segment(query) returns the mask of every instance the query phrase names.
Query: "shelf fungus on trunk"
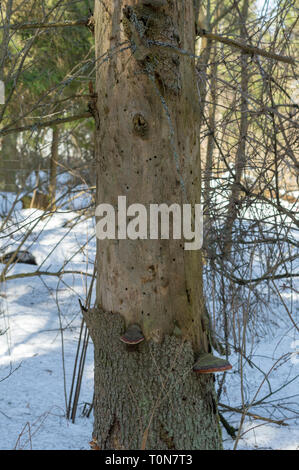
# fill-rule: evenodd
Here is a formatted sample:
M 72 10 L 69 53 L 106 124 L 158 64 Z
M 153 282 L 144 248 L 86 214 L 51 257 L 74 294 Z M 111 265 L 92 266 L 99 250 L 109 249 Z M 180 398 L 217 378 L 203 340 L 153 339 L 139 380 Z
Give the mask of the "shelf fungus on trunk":
M 132 324 L 127 329 L 125 333 L 120 338 L 120 340 L 124 343 L 128 345 L 136 345 L 144 341 L 144 336 L 141 329 L 139 326 L 140 325 Z
M 214 356 L 210 353 L 204 353 L 199 356 L 197 361 L 193 367 L 193 371 L 200 374 L 211 373 L 221 372 L 232 369 L 231 364 L 227 360 L 219 358 Z

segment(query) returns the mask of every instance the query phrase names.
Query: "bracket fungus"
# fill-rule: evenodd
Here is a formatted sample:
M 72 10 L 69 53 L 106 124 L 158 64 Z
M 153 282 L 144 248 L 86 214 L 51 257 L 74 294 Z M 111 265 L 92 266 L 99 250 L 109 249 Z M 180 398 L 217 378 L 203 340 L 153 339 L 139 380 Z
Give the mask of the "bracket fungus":
M 134 324 L 129 326 L 124 334 L 120 338 L 121 341 L 128 345 L 136 345 L 144 341 L 144 337 L 141 329 L 138 325 Z
M 194 372 L 202 374 L 208 373 L 212 373 L 221 372 L 232 369 L 232 365 L 226 360 L 217 357 L 212 355 L 211 353 L 205 353 L 200 355 L 196 363 L 194 364 L 193 369 Z

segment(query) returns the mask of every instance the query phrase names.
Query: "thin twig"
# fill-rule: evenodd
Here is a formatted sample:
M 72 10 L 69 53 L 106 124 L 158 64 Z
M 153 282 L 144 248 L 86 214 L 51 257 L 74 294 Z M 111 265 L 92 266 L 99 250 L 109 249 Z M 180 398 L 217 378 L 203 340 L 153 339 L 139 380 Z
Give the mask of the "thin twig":
M 281 55 L 270 52 L 266 50 L 243 43 L 233 39 L 218 35 L 218 34 L 207 32 L 201 29 L 198 34 L 202 37 L 206 37 L 207 39 L 214 40 L 233 47 L 240 49 L 245 53 L 253 55 L 258 55 L 278 61 L 290 64 L 295 66 L 295 59 L 291 57 Z
M 247 412 L 246 410 L 246 415 L 255 419 L 268 422 L 283 426 L 287 426 L 289 425 L 283 421 L 285 420 L 275 420 L 261 416 L 255 413 Z M 227 405 L 220 403 L 219 402 L 219 406 L 229 411 L 243 414 L 244 412 L 245 411 L 241 408 L 237 408 L 231 407 Z

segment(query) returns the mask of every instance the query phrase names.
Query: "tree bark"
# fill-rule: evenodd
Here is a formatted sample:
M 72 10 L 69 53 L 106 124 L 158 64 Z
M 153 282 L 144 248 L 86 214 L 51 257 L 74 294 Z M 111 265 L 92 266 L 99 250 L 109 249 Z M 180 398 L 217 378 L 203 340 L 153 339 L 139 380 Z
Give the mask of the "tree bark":
M 217 51 L 215 46 L 213 49 L 213 54 L 214 62 L 212 63 L 211 70 L 210 97 L 208 124 L 208 129 L 209 133 L 208 137 L 204 175 L 204 199 L 205 209 L 207 212 L 204 223 L 205 225 L 205 235 L 204 239 L 205 243 L 205 248 L 209 257 L 211 249 L 214 244 L 212 240 L 212 227 L 213 221 L 211 215 L 213 211 L 211 199 L 212 193 L 212 188 L 211 184 L 213 175 L 213 159 L 215 144 L 215 134 L 216 128 L 215 124 L 217 105 L 217 70 L 218 66 L 216 58 Z
M 17 182 L 16 180 L 17 172 L 20 168 L 20 158 L 19 153 L 17 149 L 17 135 L 11 135 L 2 137 L 0 144 L 0 190 L 4 191 L 13 192 L 17 191 Z
M 94 439 L 100 449 L 215 449 L 221 448 L 218 417 L 212 375 L 198 376 L 191 369 L 199 353 L 209 351 L 208 334 L 205 330 L 201 251 L 184 251 L 184 240 L 173 240 L 171 234 L 169 240 L 98 240 L 97 259 L 97 309 L 87 314 L 86 319 L 95 348 L 95 412 Z M 123 41 L 131 40 L 134 48 L 120 53 L 111 52 L 109 60 L 97 68 L 97 109 L 100 121 L 96 136 L 97 182 L 97 204 L 108 203 L 117 207 L 117 196 L 127 196 L 127 206 L 133 203 L 151 204 L 200 203 L 201 182 L 200 178 L 199 111 L 194 62 L 190 57 L 179 56 L 170 49 L 149 48 L 147 40 L 161 41 L 194 53 L 195 29 L 193 3 L 170 1 L 162 8 L 139 4 L 132 0 L 119 0 L 112 2 L 96 2 L 95 15 L 96 57 L 100 56 Z M 127 326 L 135 323 L 141 326 L 146 341 L 132 348 L 121 343 L 119 339 Z
M 55 126 L 52 131 L 52 142 L 51 149 L 50 164 L 49 187 L 49 197 L 50 203 L 52 210 L 56 207 L 56 190 L 57 168 L 58 160 L 59 154 L 58 156 L 59 138 L 59 127 Z
M 241 191 L 240 186 L 241 179 L 243 175 L 246 163 L 246 143 L 248 128 L 248 84 L 249 80 L 248 73 L 248 56 L 243 52 L 240 58 L 241 62 L 241 115 L 240 122 L 239 141 L 235 159 L 235 174 L 228 205 L 226 224 L 223 231 L 224 235 L 223 254 L 224 258 L 229 258 L 231 253 L 233 238 L 233 226 L 238 216 L 239 208 L 239 204 L 238 206 Z M 248 0 L 244 0 L 240 20 L 241 24 L 240 29 L 240 33 L 243 40 L 247 39 L 247 34 L 245 25 L 248 17 Z

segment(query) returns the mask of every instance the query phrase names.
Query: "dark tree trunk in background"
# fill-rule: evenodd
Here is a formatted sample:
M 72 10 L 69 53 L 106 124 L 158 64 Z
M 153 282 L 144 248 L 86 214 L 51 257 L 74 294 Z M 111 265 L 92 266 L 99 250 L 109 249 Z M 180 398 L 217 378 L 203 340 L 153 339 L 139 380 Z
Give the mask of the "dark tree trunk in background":
M 0 147 L 0 190 L 5 191 L 13 192 L 17 190 L 16 179 L 17 174 L 17 170 L 20 169 L 20 161 L 18 152 L 17 147 L 17 134 L 10 134 L 2 137 Z
M 95 351 L 95 410 L 94 439 L 101 449 L 220 449 L 221 441 L 212 375 L 198 376 L 191 369 L 199 353 L 208 351 L 208 335 L 205 330 L 201 251 L 184 251 L 184 240 L 173 240 L 170 234 L 170 240 L 110 240 L 98 241 L 97 262 L 98 275 L 97 292 L 97 308 L 86 315 Z M 142 203 L 147 207 L 151 203 L 189 203 L 193 205 L 200 202 L 201 183 L 200 179 L 199 114 L 198 97 L 193 60 L 159 47 L 149 50 L 138 47 L 134 55 L 131 50 L 115 53 L 97 69 L 98 110 L 100 123 L 96 138 L 96 153 L 98 174 L 97 191 L 97 204 L 109 203 L 117 207 L 117 197 L 123 195 L 127 196 L 127 204 Z M 193 2 L 166 1 L 165 7 L 155 8 L 129 0 L 95 2 L 95 34 L 97 58 L 127 39 L 139 42 L 135 27 L 144 29 L 144 39 L 161 41 L 194 53 L 195 29 Z M 136 323 L 140 325 L 146 340 L 131 350 L 119 340 L 127 326 Z
M 59 130 L 58 126 L 55 126 L 52 131 L 52 141 L 51 150 L 50 165 L 49 188 L 49 196 L 50 204 L 52 209 L 55 209 L 56 193 L 57 166 L 58 160 L 59 135 Z

